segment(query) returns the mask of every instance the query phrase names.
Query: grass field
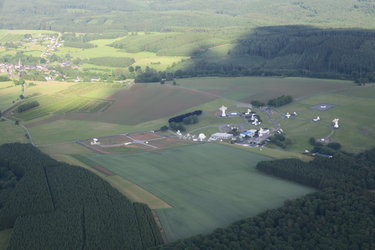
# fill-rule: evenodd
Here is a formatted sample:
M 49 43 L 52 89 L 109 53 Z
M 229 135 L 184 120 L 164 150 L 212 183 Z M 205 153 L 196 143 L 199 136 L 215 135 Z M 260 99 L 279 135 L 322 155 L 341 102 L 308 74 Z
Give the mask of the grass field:
M 0 146 L 1 144 L 17 142 L 26 143 L 28 142 L 28 139 L 26 138 L 24 130 L 20 127 L 14 124 L 14 122 L 6 121 L 4 121 L 0 119 Z
M 123 177 L 155 195 L 173 207 L 169 209 L 158 209 L 157 212 L 167 236 L 170 241 L 202 233 L 207 233 L 218 227 L 223 227 L 237 220 L 257 214 L 267 209 L 278 207 L 287 199 L 292 199 L 313 191 L 312 189 L 262 174 L 255 169 L 256 163 L 270 158 L 257 154 L 218 144 L 202 144 L 198 145 L 181 147 L 172 149 L 129 155 L 87 155 L 81 156 Z
M 268 101 L 269 99 L 277 97 L 281 95 L 290 95 L 297 99 L 328 92 L 332 92 L 342 90 L 351 86 L 353 83 L 349 81 L 319 79 L 301 78 L 288 78 L 266 77 L 208 77 L 205 78 L 178 79 L 177 84 L 183 87 L 193 89 L 197 89 L 221 96 L 227 98 L 239 101 L 248 102 L 252 100 Z
M 120 125 L 118 124 L 102 122 L 98 122 L 79 120 L 74 120 L 68 119 L 63 115 L 53 117 L 47 121 L 41 121 L 40 125 L 31 127 L 30 130 L 36 143 L 39 144 L 48 144 L 74 141 L 80 139 L 105 136 L 141 131 L 150 130 L 158 128 L 164 124 L 164 121 L 159 120 L 142 123 L 135 126 Z
M 357 86 L 353 86 L 348 89 L 335 93 L 331 93 L 314 96 L 295 102 L 280 109 L 281 112 L 291 112 L 295 111 L 300 114 L 299 119 L 303 118 L 306 120 L 286 120 L 282 121 L 282 126 L 287 134 L 294 142 L 291 149 L 300 150 L 309 147 L 308 140 L 311 137 L 320 138 L 325 137 L 330 133 L 333 119 L 338 117 L 340 128 L 333 133 L 332 140 L 338 142 L 343 145 L 343 149 L 352 152 L 357 153 L 375 146 L 375 86 L 361 87 Z M 318 104 L 334 104 L 335 108 L 324 111 L 311 110 L 310 107 Z M 314 123 L 311 120 L 318 116 L 322 117 L 320 122 Z

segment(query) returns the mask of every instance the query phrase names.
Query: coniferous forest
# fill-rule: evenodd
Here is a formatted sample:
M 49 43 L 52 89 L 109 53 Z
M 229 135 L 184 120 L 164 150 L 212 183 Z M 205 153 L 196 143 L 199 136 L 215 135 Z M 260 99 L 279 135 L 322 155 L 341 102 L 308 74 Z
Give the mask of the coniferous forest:
M 286 201 L 283 207 L 267 211 L 257 216 L 239 221 L 223 229 L 218 229 L 208 235 L 201 235 L 160 247 L 160 249 L 291 249 L 375 249 L 375 243 L 375 194 L 368 190 L 375 188 L 375 148 L 355 156 L 341 152 L 337 152 L 332 159 L 319 157 L 308 163 L 293 159 L 278 160 L 258 163 L 257 169 L 266 173 L 318 188 L 320 191 L 292 201 Z
M 207 56 L 203 53 L 193 58 L 193 63 L 176 72 L 176 76 L 180 77 L 191 76 L 220 75 L 238 76 L 247 75 L 256 75 L 271 76 L 275 75 L 294 76 L 303 76 L 321 78 L 333 78 L 352 79 L 359 83 L 375 81 L 375 32 L 371 30 L 353 29 L 323 29 L 307 26 L 292 26 L 260 27 L 237 39 L 236 44 L 228 53 L 226 57 L 220 58 Z
M 28 144 L 5 144 L 0 147 L 0 175 L 1 180 L 0 199 L 0 230 L 13 228 L 13 230 L 8 249 L 116 249 L 146 249 L 163 243 L 160 232 L 154 220 L 150 209 L 145 204 L 132 203 L 109 184 L 94 174 L 82 168 L 68 165 L 54 160 L 42 153 L 37 149 Z

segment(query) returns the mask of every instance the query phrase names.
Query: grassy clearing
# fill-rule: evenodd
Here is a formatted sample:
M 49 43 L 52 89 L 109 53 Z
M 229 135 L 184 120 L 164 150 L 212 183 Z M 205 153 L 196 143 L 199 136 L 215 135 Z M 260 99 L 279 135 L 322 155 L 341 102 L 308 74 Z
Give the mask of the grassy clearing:
M 13 230 L 12 229 L 8 229 L 6 230 L 0 231 L 0 250 L 6 250 L 8 246 L 11 235 Z
M 303 147 L 308 147 L 308 139 L 311 137 L 321 138 L 328 135 L 334 118 L 339 118 L 340 129 L 336 130 L 332 137 L 333 140 L 342 144 L 345 150 L 356 153 L 375 146 L 375 123 L 373 118 L 375 115 L 375 97 L 370 93 L 375 93 L 375 87 L 358 87 L 356 86 L 339 93 L 328 94 L 324 94 L 307 98 L 281 108 L 280 112 L 295 111 L 300 114 L 300 118 L 305 118 L 306 121 L 296 120 L 286 120 L 282 122 L 286 132 L 297 144 L 292 147 L 303 149 Z M 335 108 L 325 111 L 318 111 L 309 109 L 312 105 L 323 104 L 335 104 Z M 319 115 L 321 117 L 321 121 L 317 123 L 312 123 L 311 119 Z
M 11 143 L 15 142 L 26 143 L 28 142 L 28 139 L 26 138 L 24 130 L 19 126 L 15 125 L 14 122 L 0 120 L 0 144 Z
M 249 102 L 252 100 L 266 101 L 279 96 L 283 94 L 292 96 L 296 99 L 328 92 L 339 91 L 352 86 L 352 82 L 348 81 L 319 79 L 301 78 L 288 78 L 266 77 L 216 77 L 210 77 L 206 78 L 178 79 L 177 84 L 183 87 L 193 89 L 197 89 L 218 95 L 222 97 L 245 102 Z
M 255 169 L 256 163 L 270 158 L 258 154 L 218 144 L 201 144 L 197 145 L 130 155 L 90 155 L 84 156 L 152 193 L 172 206 L 172 209 L 158 209 L 157 211 L 168 239 L 172 241 L 180 238 L 184 238 L 201 233 L 207 233 L 218 227 L 222 227 L 242 218 L 254 215 L 268 209 L 280 206 L 286 199 L 292 199 L 313 191 L 312 189 L 262 174 Z

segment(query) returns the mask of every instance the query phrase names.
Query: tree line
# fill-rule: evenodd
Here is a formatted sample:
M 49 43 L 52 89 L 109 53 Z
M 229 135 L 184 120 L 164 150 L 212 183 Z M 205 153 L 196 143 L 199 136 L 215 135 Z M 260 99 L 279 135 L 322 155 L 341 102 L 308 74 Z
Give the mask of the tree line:
M 26 103 L 25 103 L 18 106 L 17 108 L 17 112 L 19 113 L 24 112 L 40 105 L 38 101 L 31 101 Z
M 204 54 L 193 58 L 192 63 L 180 70 L 176 70 L 176 77 L 188 77 L 217 75 L 228 76 L 300 76 L 320 78 L 333 78 L 354 80 L 360 83 L 371 82 L 375 81 L 375 32 L 371 30 L 351 29 L 323 29 L 307 26 L 272 26 L 257 28 L 238 39 L 234 48 L 229 51 L 227 56 L 223 58 L 213 58 Z
M 133 203 L 116 190 L 108 183 L 92 173 L 82 168 L 55 161 L 30 145 L 17 143 L 0 146 L 0 165 L 11 171 L 17 180 L 15 187 L 9 192 L 6 197 L 2 195 L 5 189 L 2 185 L 0 194 L 1 198 L 0 217 L 0 230 L 13 228 L 13 230 L 8 249 L 144 249 L 161 244 L 163 241 L 150 210 L 146 205 Z

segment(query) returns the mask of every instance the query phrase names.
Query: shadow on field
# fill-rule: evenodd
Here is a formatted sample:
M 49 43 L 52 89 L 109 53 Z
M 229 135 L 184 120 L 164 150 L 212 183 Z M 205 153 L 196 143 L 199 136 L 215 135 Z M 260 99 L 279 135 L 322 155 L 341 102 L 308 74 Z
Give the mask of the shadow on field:
M 176 77 L 222 75 L 230 76 L 253 75 L 267 75 L 302 76 L 332 78 L 353 79 L 359 82 L 375 81 L 375 31 L 360 29 L 323 29 L 310 26 L 270 26 L 257 28 L 237 39 L 234 45 L 224 48 L 216 47 L 201 51 L 195 51 L 191 54 L 192 60 L 183 69 L 176 72 Z

